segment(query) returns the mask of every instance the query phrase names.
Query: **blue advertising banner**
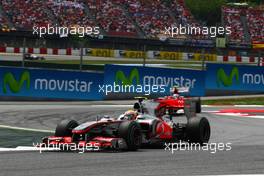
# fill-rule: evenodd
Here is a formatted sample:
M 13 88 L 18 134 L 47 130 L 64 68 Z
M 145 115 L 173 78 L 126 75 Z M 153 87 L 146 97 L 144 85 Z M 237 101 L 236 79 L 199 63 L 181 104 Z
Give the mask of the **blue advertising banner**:
M 263 91 L 264 93 L 264 67 L 250 66 L 219 64 L 207 64 L 206 85 L 206 89 L 221 90 L 228 90 L 249 91 Z
M 129 66 L 109 65 L 105 65 L 105 74 L 104 78 L 106 87 L 108 85 L 112 85 L 112 89 L 116 87 L 116 90 L 111 90 L 115 92 L 126 92 L 143 93 L 146 95 L 155 94 L 163 94 L 168 95 L 171 87 L 175 86 L 182 87 L 188 87 L 190 90 L 189 96 L 203 96 L 205 92 L 204 86 L 205 84 L 204 80 L 205 76 L 205 72 L 196 70 L 175 69 L 161 68 L 149 67 Z
M 94 100 L 100 100 L 103 98 L 101 94 L 98 93 L 98 85 L 103 83 L 103 74 L 96 73 L 67 71 L 49 70 L 37 69 L 33 69 L 9 67 L 0 67 L 0 96 L 12 96 L 29 97 L 44 98 L 67 99 Z

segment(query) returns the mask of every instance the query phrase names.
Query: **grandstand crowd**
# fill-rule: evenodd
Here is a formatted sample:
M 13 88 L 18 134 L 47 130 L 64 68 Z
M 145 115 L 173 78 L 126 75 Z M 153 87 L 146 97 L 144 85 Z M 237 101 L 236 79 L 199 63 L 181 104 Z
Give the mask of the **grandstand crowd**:
M 264 10 L 244 7 L 228 7 L 226 6 L 222 8 L 222 12 L 225 25 L 230 26 L 232 31 L 232 35 L 230 36 L 230 40 L 236 42 L 241 43 L 245 42 L 245 27 L 248 28 L 249 34 L 252 41 L 264 41 L 264 27 L 263 29 L 264 23 Z M 245 24 L 247 24 L 243 26 L 243 17 L 246 17 Z
M 244 33 L 244 29 L 240 18 L 241 18 L 242 9 L 238 9 L 230 7 L 223 7 L 223 15 L 225 26 L 229 26 L 231 27 L 232 35 L 230 36 L 230 40 L 232 41 L 239 42 L 241 43 L 245 41 Z
M 247 13 L 247 19 L 250 32 L 250 33 L 252 40 L 261 41 L 263 41 L 264 39 L 264 10 L 253 9 L 249 9 L 249 13 Z
M 0 0 L 0 27 L 4 28 L 8 27 L 13 30 L 32 30 L 33 26 L 40 26 L 55 25 L 71 27 L 72 26 L 99 26 L 104 33 L 108 35 L 140 37 L 155 38 L 164 33 L 165 27 L 174 25 L 175 26 L 179 25 L 202 26 L 192 15 L 185 5 L 184 0 L 97 0 L 50 0 L 46 1 L 42 0 Z M 242 43 L 246 42 L 245 32 L 248 31 L 251 40 L 264 40 L 264 11 L 251 8 L 225 6 L 222 9 L 223 24 L 231 27 L 232 33 L 230 40 L 235 42 Z M 191 37 L 197 39 L 207 39 L 208 36 L 199 35 L 193 36 L 184 36 L 182 35 L 177 38 L 186 38 Z M 242 17 L 244 17 L 246 24 L 244 26 Z M 246 31 L 245 27 L 249 28 Z

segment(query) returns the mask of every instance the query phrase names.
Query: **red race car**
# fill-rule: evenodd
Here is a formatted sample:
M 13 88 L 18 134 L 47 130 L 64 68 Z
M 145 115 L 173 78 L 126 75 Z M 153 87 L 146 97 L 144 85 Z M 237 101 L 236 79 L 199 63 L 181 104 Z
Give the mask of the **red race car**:
M 165 111 L 164 112 L 165 109 L 169 111 L 169 114 L 171 114 L 175 115 L 184 113 L 185 100 L 193 100 L 191 101 L 195 102 L 195 109 L 196 113 L 201 113 L 201 102 L 200 98 L 194 98 L 181 96 L 183 95 L 187 95 L 189 92 L 189 88 L 183 87 L 180 88 L 175 86 L 176 87 L 171 88 L 171 95 L 169 96 L 162 97 L 152 100 L 154 101 L 159 103 L 159 104 L 156 109 L 156 116 L 160 116 L 164 115 Z M 146 98 L 144 97 L 134 97 L 139 100 L 138 101 L 138 102 L 134 104 L 134 108 L 138 110 L 140 112 L 143 110 L 142 103 Z
M 47 137 L 43 138 L 43 142 L 42 145 L 47 146 L 62 146 L 63 144 L 70 145 L 78 145 L 78 147 L 83 147 L 88 146 L 102 150 L 110 149 L 111 150 L 132 150 L 134 151 L 138 149 L 143 145 L 159 144 L 170 141 L 183 141 L 202 144 L 208 143 L 210 136 L 210 126 L 208 120 L 204 117 L 197 117 L 194 108 L 194 103 L 191 101 L 185 101 L 190 103 L 189 105 L 185 105 L 185 114 L 187 118 L 187 123 L 175 123 L 172 118 L 173 114 L 168 111 L 162 116 L 156 117 L 155 115 L 157 107 L 161 104 L 157 102 L 150 100 L 144 102 L 144 113 L 140 113 L 135 110 L 130 110 L 116 118 L 111 118 L 107 116 L 104 117 L 99 120 L 86 122 L 80 125 L 75 120 L 65 120 L 58 124 L 54 136 Z

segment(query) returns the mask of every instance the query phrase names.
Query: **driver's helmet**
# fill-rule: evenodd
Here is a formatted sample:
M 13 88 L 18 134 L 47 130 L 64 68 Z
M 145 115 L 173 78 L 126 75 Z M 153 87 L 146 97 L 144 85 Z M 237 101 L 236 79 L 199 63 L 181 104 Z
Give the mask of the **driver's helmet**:
M 177 86 L 173 86 L 170 90 L 171 94 L 179 94 L 178 89 L 178 87 Z
M 173 86 L 170 91 L 173 97 L 174 98 L 178 98 L 179 96 L 179 91 L 177 86 Z
M 127 111 L 123 114 L 119 116 L 118 120 L 135 120 L 137 118 L 138 114 L 138 112 L 133 110 L 129 110 Z

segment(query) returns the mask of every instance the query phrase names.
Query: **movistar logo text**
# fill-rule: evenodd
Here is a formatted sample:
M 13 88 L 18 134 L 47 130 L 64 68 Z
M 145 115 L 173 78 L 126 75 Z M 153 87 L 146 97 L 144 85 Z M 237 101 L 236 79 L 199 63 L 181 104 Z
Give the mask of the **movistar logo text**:
M 124 85 L 132 85 L 134 80 L 136 80 L 136 83 L 137 85 L 140 84 L 139 75 L 138 69 L 134 68 L 130 73 L 128 77 L 124 74 L 124 72 L 119 70 L 119 71 L 116 72 L 115 81 L 115 83 L 119 84 L 117 83 L 121 82 L 123 86 Z
M 226 73 L 223 68 L 218 69 L 217 72 L 217 85 L 219 88 L 222 84 L 225 87 L 229 87 L 233 85 L 233 80 L 235 77 L 236 84 L 239 84 L 239 71 L 237 67 L 233 67 L 230 74 L 229 73 L 229 77 Z
M 17 81 L 12 73 L 10 72 L 5 73 L 3 77 L 3 92 L 6 93 L 7 93 L 7 87 L 9 87 L 10 91 L 13 93 L 19 93 L 22 88 L 24 84 L 25 81 L 26 83 L 26 88 L 29 89 L 30 87 L 30 73 L 28 71 L 24 71 L 20 76 L 19 81 Z

